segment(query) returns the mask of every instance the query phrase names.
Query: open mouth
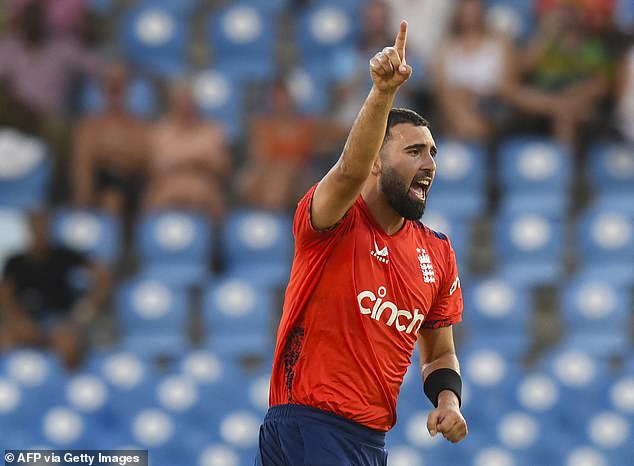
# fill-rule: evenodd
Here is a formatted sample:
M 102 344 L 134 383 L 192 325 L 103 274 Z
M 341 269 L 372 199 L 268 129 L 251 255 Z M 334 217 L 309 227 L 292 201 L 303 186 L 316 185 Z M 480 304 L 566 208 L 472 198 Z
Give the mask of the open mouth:
M 431 178 L 426 177 L 421 179 L 415 180 L 412 183 L 409 190 L 410 195 L 416 199 L 422 202 L 426 202 L 426 196 L 431 184 Z

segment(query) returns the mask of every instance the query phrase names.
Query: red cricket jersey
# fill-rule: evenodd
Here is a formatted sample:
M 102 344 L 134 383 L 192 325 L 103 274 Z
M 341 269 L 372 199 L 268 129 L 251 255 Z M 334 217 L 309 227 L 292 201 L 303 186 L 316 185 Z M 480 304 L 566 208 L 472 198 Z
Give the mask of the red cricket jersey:
M 396 423 L 396 403 L 402 381 L 410 363 L 419 328 L 438 328 L 460 322 L 462 313 L 462 298 L 454 252 L 447 237 L 430 229 L 416 221 L 406 221 L 402 229 L 394 235 L 387 235 L 373 218 L 361 197 L 335 227 L 325 232 L 315 231 L 310 221 L 310 207 L 315 185 L 299 203 L 294 220 L 295 249 L 294 260 L 278 333 L 270 389 L 270 406 L 293 403 L 330 411 L 374 429 L 387 431 Z

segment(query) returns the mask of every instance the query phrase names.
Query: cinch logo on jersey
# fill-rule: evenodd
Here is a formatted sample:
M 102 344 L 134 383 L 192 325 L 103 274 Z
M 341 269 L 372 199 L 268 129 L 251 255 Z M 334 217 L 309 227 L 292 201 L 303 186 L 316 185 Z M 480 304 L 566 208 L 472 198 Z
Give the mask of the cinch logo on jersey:
M 389 254 L 387 246 L 384 246 L 384 247 L 380 249 L 377 244 L 375 239 L 374 242 L 374 250 L 371 250 L 370 254 L 378 260 L 383 263 L 387 264 L 389 261 Z
M 435 275 L 433 266 L 429 256 L 426 252 L 424 248 L 417 248 L 416 251 L 418 253 L 417 257 L 419 261 L 420 267 L 423 274 L 424 282 L 427 283 L 435 283 Z
M 390 301 L 382 299 L 386 296 L 386 287 L 380 286 L 377 291 L 377 294 L 371 291 L 363 291 L 357 294 L 357 298 L 359 309 L 361 314 L 368 315 L 373 319 L 379 321 L 386 310 L 390 312 L 386 322 L 387 326 L 395 326 L 398 331 L 408 333 L 417 332 L 424 321 L 425 316 L 419 309 L 415 309 L 413 314 L 408 310 L 404 310 L 398 309 L 398 306 Z

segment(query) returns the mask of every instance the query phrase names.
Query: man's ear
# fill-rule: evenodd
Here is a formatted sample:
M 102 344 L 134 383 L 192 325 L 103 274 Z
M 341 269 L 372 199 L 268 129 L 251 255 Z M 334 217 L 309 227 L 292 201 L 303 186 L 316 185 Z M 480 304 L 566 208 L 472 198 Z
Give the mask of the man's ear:
M 372 167 L 371 174 L 375 176 L 377 176 L 381 173 L 382 167 L 381 155 L 379 153 L 375 158 Z

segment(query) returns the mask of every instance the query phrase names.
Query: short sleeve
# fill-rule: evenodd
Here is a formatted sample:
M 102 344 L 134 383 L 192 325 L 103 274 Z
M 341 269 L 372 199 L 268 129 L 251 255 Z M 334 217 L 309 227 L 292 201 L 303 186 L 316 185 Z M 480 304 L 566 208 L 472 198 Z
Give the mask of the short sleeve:
M 293 231 L 297 244 L 308 246 L 317 242 L 323 242 L 330 241 L 347 231 L 352 223 L 356 210 L 356 203 L 344 216 L 337 224 L 326 230 L 318 230 L 314 228 L 311 219 L 311 211 L 313 196 L 318 184 L 315 184 L 299 202 L 295 214 L 293 227 Z
M 433 329 L 450 326 L 462 321 L 463 301 L 457 264 L 454 251 L 448 239 L 448 252 L 441 284 L 436 298 L 421 328 Z

